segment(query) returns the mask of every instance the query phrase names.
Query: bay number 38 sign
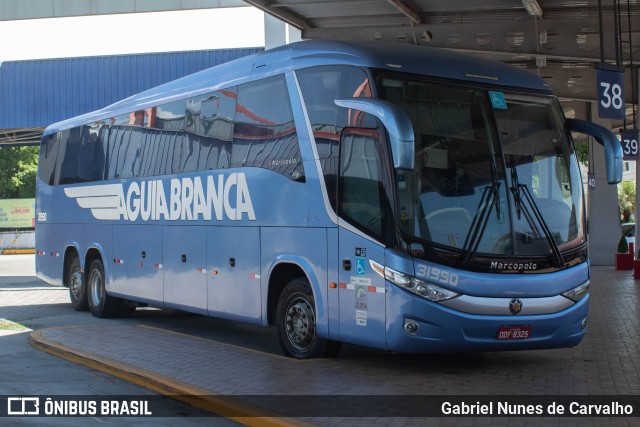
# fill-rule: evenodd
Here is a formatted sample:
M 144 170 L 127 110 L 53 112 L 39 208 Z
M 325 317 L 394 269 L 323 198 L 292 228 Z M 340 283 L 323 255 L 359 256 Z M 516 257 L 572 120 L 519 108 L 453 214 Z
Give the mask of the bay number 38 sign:
M 599 69 L 597 71 L 598 99 L 598 116 L 602 118 L 617 120 L 625 120 L 624 85 L 624 73 L 618 71 Z
M 609 119 L 624 121 L 625 117 L 624 86 L 624 73 L 618 71 L 602 69 L 597 69 L 598 98 L 598 113 L 599 117 Z M 638 130 L 627 130 L 621 131 L 620 138 L 623 154 L 623 160 L 630 161 L 638 160 L 639 146 L 639 134 Z

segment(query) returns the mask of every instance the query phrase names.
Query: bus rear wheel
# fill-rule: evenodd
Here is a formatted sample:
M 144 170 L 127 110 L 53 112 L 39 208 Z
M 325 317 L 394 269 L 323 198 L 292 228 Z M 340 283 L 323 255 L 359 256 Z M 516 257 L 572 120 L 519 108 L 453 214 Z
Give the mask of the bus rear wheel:
M 297 278 L 287 284 L 280 295 L 276 310 L 276 324 L 279 340 L 283 351 L 287 356 L 299 359 L 306 359 L 320 357 L 335 357 L 339 351 L 341 343 L 320 338 L 317 333 L 317 318 L 315 312 L 315 302 L 310 283 L 304 278 Z
M 78 258 L 74 256 L 69 263 L 67 269 L 65 286 L 69 288 L 69 293 L 71 304 L 76 311 L 87 311 L 89 307 L 87 298 L 86 287 L 80 265 L 80 262 Z
M 87 296 L 89 308 L 94 317 L 103 318 L 113 317 L 118 314 L 121 302 L 119 298 L 109 296 L 106 292 L 104 267 L 101 259 L 95 259 L 91 264 L 89 269 L 87 283 Z

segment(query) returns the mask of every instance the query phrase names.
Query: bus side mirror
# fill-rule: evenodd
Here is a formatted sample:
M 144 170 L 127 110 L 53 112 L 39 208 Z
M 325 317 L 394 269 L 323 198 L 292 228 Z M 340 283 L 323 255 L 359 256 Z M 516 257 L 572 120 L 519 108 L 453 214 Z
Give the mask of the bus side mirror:
M 607 178 L 608 184 L 616 184 L 622 181 L 623 163 L 623 156 L 621 144 L 615 135 L 608 129 L 598 124 L 576 119 L 566 119 L 570 130 L 592 136 L 604 147 L 605 161 Z
M 380 120 L 385 127 L 389 136 L 393 159 L 395 169 L 414 170 L 415 150 L 415 143 L 413 127 L 408 116 L 401 108 L 387 101 L 370 98 L 353 98 L 351 99 L 335 100 L 335 104 L 342 107 L 365 112 L 374 116 Z

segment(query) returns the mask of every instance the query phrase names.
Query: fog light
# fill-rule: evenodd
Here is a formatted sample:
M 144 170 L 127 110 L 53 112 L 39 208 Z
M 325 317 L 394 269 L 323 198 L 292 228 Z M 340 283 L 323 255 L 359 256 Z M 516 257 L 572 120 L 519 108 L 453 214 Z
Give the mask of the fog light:
M 586 318 L 584 319 L 583 320 L 581 326 L 583 333 L 586 329 L 587 325 L 587 318 Z
M 404 331 L 409 334 L 411 335 L 415 335 L 419 328 L 419 326 L 415 321 L 410 319 L 406 319 L 405 322 L 404 327 Z

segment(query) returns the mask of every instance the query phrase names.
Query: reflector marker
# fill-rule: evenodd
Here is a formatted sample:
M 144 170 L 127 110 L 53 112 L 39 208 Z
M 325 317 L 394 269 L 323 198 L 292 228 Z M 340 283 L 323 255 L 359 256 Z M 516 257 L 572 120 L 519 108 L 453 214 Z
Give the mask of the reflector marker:
M 143 265 L 143 263 L 141 262 L 139 262 L 137 263 L 138 267 L 142 267 Z
M 372 268 L 372 269 L 382 277 L 385 278 L 385 270 L 384 266 L 370 259 L 369 261 Z
M 163 264 L 159 264 L 158 263 L 154 264 L 154 267 L 158 269 L 162 269 L 163 268 Z
M 261 275 L 260 277 L 260 274 L 250 274 L 249 277 L 253 279 L 260 279 Z
M 367 286 L 367 288 L 368 292 L 373 293 L 382 293 L 382 294 L 386 293 L 386 289 L 383 287 Z M 340 283 L 339 286 L 340 289 L 354 290 L 356 286 L 350 283 L 349 284 L 345 283 Z
M 205 274 L 207 273 L 207 269 L 205 268 L 199 268 L 197 269 L 198 273 L 202 273 Z
M 37 251 L 37 255 L 45 255 L 45 252 L 43 251 Z
M 329 286 L 332 290 L 333 289 L 337 288 L 337 284 L 335 282 L 331 282 L 330 284 L 329 282 Z
M 51 252 L 51 256 L 55 257 L 59 257 L 59 253 L 57 252 Z
M 113 260 L 115 264 L 124 264 L 124 260 L 120 259 L 115 259 Z

